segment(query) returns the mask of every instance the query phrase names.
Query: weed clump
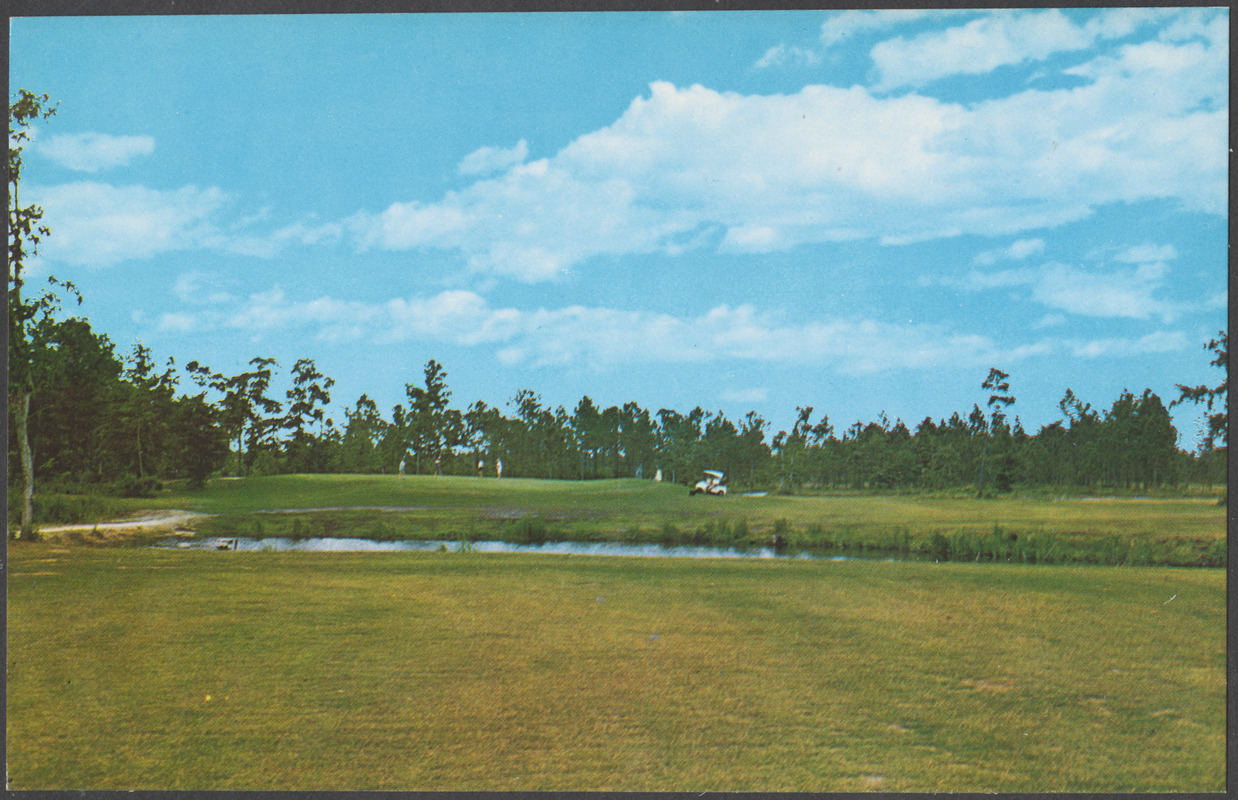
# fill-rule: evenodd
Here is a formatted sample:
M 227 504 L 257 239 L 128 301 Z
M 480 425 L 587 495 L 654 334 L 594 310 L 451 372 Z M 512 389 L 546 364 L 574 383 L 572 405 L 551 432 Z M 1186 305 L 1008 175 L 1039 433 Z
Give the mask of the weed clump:
M 545 520 L 537 516 L 525 515 L 503 526 L 501 530 L 505 540 L 520 544 L 539 544 L 546 541 L 548 530 Z
M 391 525 L 380 519 L 373 521 L 365 537 L 373 541 L 394 541 L 399 538 L 395 528 Z

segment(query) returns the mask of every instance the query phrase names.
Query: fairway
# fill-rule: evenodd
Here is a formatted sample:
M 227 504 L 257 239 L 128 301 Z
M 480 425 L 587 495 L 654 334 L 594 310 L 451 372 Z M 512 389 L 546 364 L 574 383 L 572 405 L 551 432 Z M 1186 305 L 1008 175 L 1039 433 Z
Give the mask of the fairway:
M 767 545 L 775 533 L 792 548 L 913 554 L 944 560 L 1215 566 L 1225 565 L 1225 508 L 1209 496 L 1098 497 L 1072 496 L 978 498 L 954 495 L 852 493 L 710 497 L 689 495 L 685 486 L 638 479 L 566 481 L 415 476 L 289 475 L 213 481 L 202 491 L 165 491 L 155 498 L 124 500 L 127 510 L 183 509 L 213 515 L 192 524 L 202 536 L 246 537 L 357 536 L 378 539 L 456 540 L 460 539 L 543 540 L 750 546 Z
M 950 564 L 643 559 L 444 553 L 382 554 L 226 553 L 18 544 L 8 550 L 8 765 L 11 788 L 962 791 L 1222 791 L 1225 787 L 1225 575 L 1223 570 Z

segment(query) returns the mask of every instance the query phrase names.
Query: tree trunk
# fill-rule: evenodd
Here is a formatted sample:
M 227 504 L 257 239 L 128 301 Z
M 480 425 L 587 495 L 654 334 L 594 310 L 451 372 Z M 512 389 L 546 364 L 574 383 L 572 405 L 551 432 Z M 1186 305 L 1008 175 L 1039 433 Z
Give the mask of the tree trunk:
M 28 389 L 20 389 L 18 394 L 15 412 L 23 478 L 23 503 L 19 538 L 30 541 L 37 541 L 37 533 L 33 521 L 33 491 L 34 483 L 33 456 L 29 440 L 28 422 L 31 393 Z

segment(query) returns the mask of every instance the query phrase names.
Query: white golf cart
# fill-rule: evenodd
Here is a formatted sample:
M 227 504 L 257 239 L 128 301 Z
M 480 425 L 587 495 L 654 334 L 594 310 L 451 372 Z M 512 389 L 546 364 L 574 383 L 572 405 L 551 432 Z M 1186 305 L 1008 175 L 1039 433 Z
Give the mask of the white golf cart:
M 697 482 L 694 487 L 690 489 L 690 495 L 701 493 L 709 495 L 722 496 L 726 495 L 727 491 L 724 473 L 712 470 L 705 470 L 703 479 Z

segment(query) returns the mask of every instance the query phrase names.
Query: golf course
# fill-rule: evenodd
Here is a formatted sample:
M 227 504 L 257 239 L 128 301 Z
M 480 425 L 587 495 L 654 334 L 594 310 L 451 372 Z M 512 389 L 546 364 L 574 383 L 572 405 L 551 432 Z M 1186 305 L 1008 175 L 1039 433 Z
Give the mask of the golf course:
M 39 542 L 11 541 L 8 552 L 8 781 L 11 789 L 239 789 L 1152 792 L 1224 791 L 1226 726 L 1226 585 L 1225 564 L 1226 509 L 1204 493 L 1150 497 L 1003 497 L 855 494 L 690 497 L 685 486 L 634 480 L 580 482 L 432 477 L 293 475 L 212 481 L 201 491 L 166 489 L 153 498 L 125 500 L 117 519 L 192 511 L 170 530 L 105 528 L 46 529 Z M 774 538 L 815 558 L 651 558 L 478 552 L 470 543 L 490 540 L 712 542 L 740 553 Z M 436 541 L 440 548 L 421 552 L 301 552 L 279 549 L 280 542 L 324 536 Z M 226 536 L 268 541 L 270 546 L 235 552 L 155 546 Z

